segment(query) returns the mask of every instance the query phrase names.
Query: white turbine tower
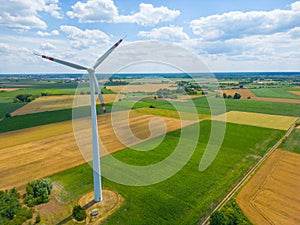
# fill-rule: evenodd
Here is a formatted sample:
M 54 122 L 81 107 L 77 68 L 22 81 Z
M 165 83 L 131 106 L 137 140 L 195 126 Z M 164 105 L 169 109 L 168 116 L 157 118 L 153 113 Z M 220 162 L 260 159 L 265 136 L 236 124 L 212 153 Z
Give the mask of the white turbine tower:
M 43 58 L 77 69 L 82 70 L 86 70 L 89 75 L 90 90 L 91 100 L 91 107 L 92 129 L 92 143 L 93 163 L 93 167 L 94 189 L 94 201 L 97 202 L 102 201 L 101 177 L 100 164 L 99 144 L 98 135 L 97 115 L 96 112 L 95 89 L 98 94 L 104 113 L 106 112 L 104 102 L 101 91 L 97 79 L 95 75 L 95 70 L 124 39 L 121 39 L 116 43 L 106 52 L 99 58 L 97 60 L 95 64 L 92 68 L 88 68 L 83 66 L 47 56 L 34 53 L 39 56 Z

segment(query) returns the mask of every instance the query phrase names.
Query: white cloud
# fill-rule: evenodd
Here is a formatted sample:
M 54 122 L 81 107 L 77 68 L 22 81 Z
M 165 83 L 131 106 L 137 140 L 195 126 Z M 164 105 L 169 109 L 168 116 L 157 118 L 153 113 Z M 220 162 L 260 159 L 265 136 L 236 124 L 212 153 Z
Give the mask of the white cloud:
M 59 35 L 59 31 L 57 30 L 53 30 L 50 32 L 45 32 L 39 31 L 38 30 L 37 35 L 43 37 L 50 36 L 54 36 Z
M 175 26 L 170 25 L 172 26 L 168 26 L 157 28 L 155 28 L 150 31 L 140 31 L 137 36 L 144 37 L 156 40 L 167 40 L 171 41 L 182 40 L 188 40 L 189 38 L 189 36 L 184 32 L 183 31 L 183 27 Z
M 73 11 L 68 11 L 67 14 L 70 18 L 78 18 L 81 23 L 105 22 L 114 23 L 136 23 L 143 26 L 151 26 L 161 22 L 165 22 L 170 21 L 180 15 L 180 10 L 171 10 L 164 6 L 155 7 L 151 4 L 140 3 L 139 8 L 140 6 L 139 12 L 128 15 L 120 15 L 117 8 L 112 0 L 89 0 L 85 3 L 79 2 L 72 6 Z
M 4 3 L 0 4 L 0 27 L 4 27 L 8 28 L 28 30 L 33 28 L 46 29 L 47 27 L 46 23 L 42 20 L 41 20 L 38 13 L 44 11 L 49 13 L 53 16 L 57 18 L 61 18 L 62 17 L 61 13 L 61 9 L 58 5 L 58 0 L 33 0 L 21 1 L 13 0 L 11 1 L 7 1 Z
M 104 33 L 103 31 L 99 30 L 90 30 L 88 29 L 84 30 L 84 31 L 76 27 L 72 26 L 62 25 L 61 27 L 60 25 L 60 30 L 66 33 L 71 41 L 71 46 L 76 49 L 79 49 L 91 47 L 101 45 L 109 42 L 109 36 Z
M 270 11 L 254 11 L 246 12 L 234 11 L 226 13 L 219 15 L 214 15 L 206 17 L 191 21 L 190 26 L 194 34 L 205 40 L 215 40 L 236 38 L 240 38 L 251 35 L 261 35 L 272 34 L 286 31 L 295 27 L 300 27 L 299 20 L 300 22 L 300 1 L 292 3 L 289 10 L 283 10 L 277 9 Z
M 159 7 L 155 8 L 152 4 L 148 4 L 142 3 L 138 6 L 140 6 L 140 11 L 131 15 L 128 15 L 120 16 L 116 18 L 116 22 L 132 23 L 136 23 L 140 25 L 147 26 L 152 26 L 161 22 L 164 22 L 171 21 L 175 18 L 180 15 L 180 11 L 178 10 L 171 10 L 164 6 Z
M 79 18 L 79 22 L 83 23 L 84 22 L 88 23 L 97 22 L 111 22 L 115 19 L 114 18 L 118 16 L 118 10 L 113 1 L 111 0 L 89 0 L 85 3 L 79 2 L 72 6 L 73 11 L 68 11 L 67 14 L 70 18 L 75 18 L 75 17 Z
M 41 44 L 40 49 L 43 50 L 49 50 L 56 49 L 56 47 L 52 44 L 48 42 L 46 43 Z

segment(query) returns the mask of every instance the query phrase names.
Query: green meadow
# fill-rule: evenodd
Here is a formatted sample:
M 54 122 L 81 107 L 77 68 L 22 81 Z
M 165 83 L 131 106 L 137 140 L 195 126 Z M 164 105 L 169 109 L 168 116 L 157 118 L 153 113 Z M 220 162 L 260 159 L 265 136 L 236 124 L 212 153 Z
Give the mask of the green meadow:
M 300 153 L 300 129 L 294 129 L 290 136 L 284 141 L 280 147 L 281 149 L 292 152 L 299 153 Z
M 188 162 L 177 174 L 162 182 L 152 185 L 135 187 L 118 184 L 103 178 L 103 184 L 104 188 L 110 189 L 118 192 L 125 198 L 125 203 L 117 212 L 110 216 L 104 224 L 140 224 L 197 224 L 217 203 L 256 161 L 283 135 L 282 131 L 228 123 L 226 129 L 225 139 L 216 158 L 210 166 L 203 172 L 198 171 L 199 163 L 206 147 L 210 133 L 211 121 L 204 121 L 200 123 L 200 130 L 199 141 L 194 153 Z M 92 190 L 93 186 L 92 181 L 92 170 L 87 163 L 84 165 L 64 171 L 51 177 L 54 182 L 58 182 L 64 186 L 64 191 L 58 196 L 67 204 L 76 204 L 76 200 L 85 193 Z M 115 158 L 132 165 L 149 165 L 157 163 L 170 155 L 179 140 L 181 132 L 177 130 L 166 135 L 163 142 L 153 150 L 145 152 L 136 151 L 130 148 L 125 149 L 113 154 Z M 107 162 L 106 157 L 101 158 L 101 167 L 103 172 L 111 171 L 118 172 L 120 176 L 128 176 L 125 171 L 117 170 Z M 186 127 L 186 132 L 190 132 L 193 135 L 191 127 Z M 147 145 L 156 140 L 150 140 L 141 144 Z M 60 217 L 61 221 L 65 219 Z
M 296 99 L 300 99 L 300 96 L 296 95 L 297 94 L 293 94 L 289 92 L 287 92 L 291 89 L 283 88 L 259 88 L 257 89 L 251 89 L 251 90 L 257 97 L 261 97 L 278 98 L 283 98 Z

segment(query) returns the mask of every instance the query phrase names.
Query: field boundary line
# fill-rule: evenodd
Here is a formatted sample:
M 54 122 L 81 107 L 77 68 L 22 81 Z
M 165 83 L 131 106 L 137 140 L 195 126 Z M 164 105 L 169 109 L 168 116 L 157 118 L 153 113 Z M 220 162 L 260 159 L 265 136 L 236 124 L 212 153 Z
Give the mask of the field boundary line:
M 254 166 L 250 168 L 246 174 L 234 185 L 228 193 L 219 203 L 212 211 L 209 215 L 204 218 L 203 222 L 199 221 L 198 225 L 208 225 L 210 224 L 209 220 L 212 213 L 221 209 L 233 196 L 254 174 L 260 167 L 265 161 L 281 144 L 292 132 L 296 126 L 296 124 L 298 120 L 296 120 L 290 127 L 287 131 L 270 149 Z

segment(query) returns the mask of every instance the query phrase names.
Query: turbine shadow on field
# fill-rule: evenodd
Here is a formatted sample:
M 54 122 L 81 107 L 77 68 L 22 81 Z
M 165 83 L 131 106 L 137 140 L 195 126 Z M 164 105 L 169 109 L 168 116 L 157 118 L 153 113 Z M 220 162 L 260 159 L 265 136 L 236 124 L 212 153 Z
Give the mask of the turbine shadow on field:
M 67 217 L 55 225 L 62 225 L 67 223 L 72 220 L 73 217 L 72 216 L 71 214 L 69 217 Z

